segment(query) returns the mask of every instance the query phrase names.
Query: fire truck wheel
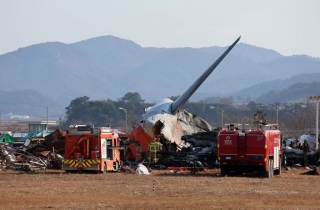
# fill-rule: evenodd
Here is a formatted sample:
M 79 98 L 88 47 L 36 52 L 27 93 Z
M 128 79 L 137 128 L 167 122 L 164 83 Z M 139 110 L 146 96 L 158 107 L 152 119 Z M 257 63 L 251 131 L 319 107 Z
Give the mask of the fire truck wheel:
M 227 170 L 222 166 L 220 166 L 220 172 L 221 170 L 220 175 L 222 177 L 223 177 L 227 175 Z
M 274 160 L 271 160 L 271 177 L 274 177 Z
M 119 164 L 116 160 L 115 165 L 114 171 L 115 169 L 115 171 L 119 171 L 120 167 L 119 169 Z
M 104 174 L 106 174 L 107 170 L 106 164 L 104 164 L 103 173 Z
M 278 175 L 282 174 L 281 173 L 282 167 L 282 163 L 281 165 L 282 161 L 280 157 L 279 167 L 279 171 Z

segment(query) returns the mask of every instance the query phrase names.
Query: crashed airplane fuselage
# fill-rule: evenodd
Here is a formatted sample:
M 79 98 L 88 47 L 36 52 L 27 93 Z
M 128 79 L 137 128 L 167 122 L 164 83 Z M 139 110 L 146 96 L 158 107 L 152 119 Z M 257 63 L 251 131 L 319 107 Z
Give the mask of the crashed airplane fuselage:
M 126 156 L 127 160 L 137 160 L 136 155 L 138 155 L 138 151 L 147 152 L 149 143 L 154 139 L 156 135 L 160 135 L 162 144 L 171 145 L 170 150 L 178 150 L 184 147 L 191 145 L 180 139 L 184 135 L 191 134 L 203 131 L 210 131 L 213 129 L 206 121 L 187 111 L 181 108 L 199 87 L 224 58 L 227 55 L 240 39 L 240 37 L 204 72 L 181 96 L 177 100 L 173 101 L 167 98 L 157 103 L 153 106 L 148 108 L 138 121 L 130 135 L 130 142 L 126 148 Z

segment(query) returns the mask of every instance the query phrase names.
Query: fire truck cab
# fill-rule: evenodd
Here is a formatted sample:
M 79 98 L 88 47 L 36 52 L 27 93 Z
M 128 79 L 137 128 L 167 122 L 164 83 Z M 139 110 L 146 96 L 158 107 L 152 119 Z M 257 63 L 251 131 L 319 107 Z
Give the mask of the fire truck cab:
M 120 167 L 120 142 L 118 134 L 113 131 L 110 127 L 97 127 L 82 125 L 71 125 L 66 132 L 65 147 L 65 155 L 62 161 L 62 170 L 69 171 L 69 172 L 76 171 L 86 171 L 101 172 L 105 173 L 108 171 L 118 171 Z
M 281 138 L 281 132 L 277 129 L 276 125 L 260 125 L 258 129 L 254 130 L 248 129 L 242 129 L 241 124 L 229 124 L 226 129 L 221 131 L 218 138 L 218 150 L 221 174 L 223 176 L 231 172 L 240 173 L 248 172 L 247 173 L 259 172 L 264 176 L 270 178 L 274 176 L 274 174 L 281 174 L 282 141 Z

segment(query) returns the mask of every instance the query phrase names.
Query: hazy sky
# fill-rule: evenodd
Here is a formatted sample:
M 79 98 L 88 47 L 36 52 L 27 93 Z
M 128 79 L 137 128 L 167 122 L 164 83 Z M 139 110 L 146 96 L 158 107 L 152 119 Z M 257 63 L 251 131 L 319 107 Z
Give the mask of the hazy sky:
M 133 41 L 143 47 L 193 47 L 226 46 L 230 44 L 241 35 L 241 42 L 261 47 L 275 50 L 283 55 L 304 54 L 320 58 L 320 1 L 314 0 L 270 0 L 266 1 L 250 0 L 227 0 L 223 1 L 209 0 L 164 0 L 154 1 L 142 0 L 126 1 L 116 0 L 112 1 L 106 0 L 85 0 L 0 0 L 0 54 L 17 50 L 18 48 L 45 42 L 57 41 L 65 43 L 71 43 L 105 35 L 111 35 Z

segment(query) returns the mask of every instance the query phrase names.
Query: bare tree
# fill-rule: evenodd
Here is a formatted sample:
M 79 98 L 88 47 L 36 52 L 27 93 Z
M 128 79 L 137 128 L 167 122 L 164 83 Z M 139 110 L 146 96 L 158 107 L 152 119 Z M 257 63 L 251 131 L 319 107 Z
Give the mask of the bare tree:
M 287 126 L 286 124 L 287 132 L 289 133 L 293 136 L 299 136 L 303 134 L 306 134 L 310 132 L 314 132 L 315 130 L 315 109 L 313 104 L 310 104 L 306 105 L 297 103 L 293 105 L 290 114 L 287 115 Z
M 12 135 L 17 132 L 22 130 L 21 129 L 19 122 L 10 122 L 7 126 L 7 130 L 12 132 Z

